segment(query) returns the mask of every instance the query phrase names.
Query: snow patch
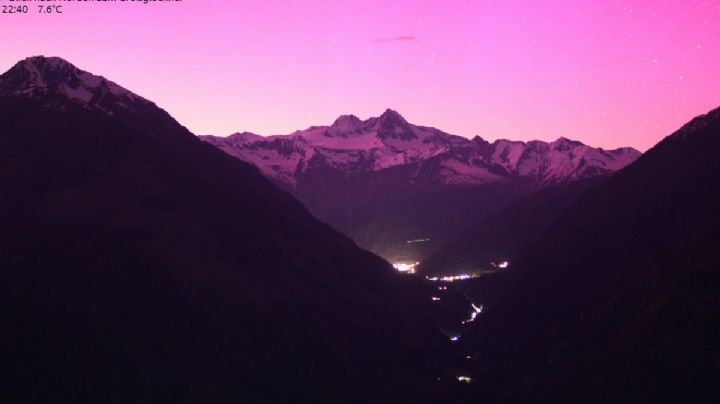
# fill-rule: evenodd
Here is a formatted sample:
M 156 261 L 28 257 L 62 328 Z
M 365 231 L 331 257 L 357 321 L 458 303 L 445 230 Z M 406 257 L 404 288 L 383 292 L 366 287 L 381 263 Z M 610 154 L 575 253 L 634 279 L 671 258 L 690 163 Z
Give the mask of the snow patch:
M 443 184 L 474 185 L 500 180 L 505 177 L 523 177 L 539 183 L 559 183 L 618 170 L 634 161 L 641 154 L 634 149 L 626 148 L 608 151 L 590 147 L 576 141 L 560 138 L 553 142 L 499 140 L 491 144 L 477 137 L 472 140 L 444 133 L 436 129 L 409 124 L 396 112 L 389 110 L 380 117 L 360 121 L 357 117 L 350 115 L 340 117 L 330 126 L 313 127 L 287 135 L 264 137 L 248 133 L 237 134 L 224 138 L 208 136 L 202 138 L 236 157 L 256 165 L 269 176 L 288 184 L 297 184 L 298 175 L 307 171 L 311 159 L 346 173 L 378 171 L 404 165 L 421 163 L 433 159 L 442 159 L 435 172 Z M 420 165 L 414 172 L 419 173 Z

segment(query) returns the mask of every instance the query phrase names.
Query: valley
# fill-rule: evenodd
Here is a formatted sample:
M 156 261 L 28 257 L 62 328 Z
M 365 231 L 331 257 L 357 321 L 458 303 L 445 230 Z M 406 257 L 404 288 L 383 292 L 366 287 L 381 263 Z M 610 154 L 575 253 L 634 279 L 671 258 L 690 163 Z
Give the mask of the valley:
M 631 148 L 606 150 L 561 137 L 554 142 L 497 140 L 491 143 L 479 137 L 469 139 L 449 134 L 435 128 L 411 124 L 396 111 L 389 109 L 379 116 L 362 120 L 352 115 L 340 116 L 329 126 L 315 126 L 286 135 L 265 137 L 245 132 L 226 137 L 202 136 L 202 140 L 241 160 L 254 164 L 271 180 L 301 201 L 311 213 L 350 237 L 360 246 L 392 262 L 410 263 L 424 260 L 471 225 L 486 219 L 517 200 L 536 191 L 606 176 L 633 162 L 641 153 Z
M 718 250 L 720 185 L 711 174 L 720 171 L 720 108 L 696 117 L 642 155 L 632 148 L 605 150 L 560 137 L 554 142 L 468 139 L 409 123 L 392 109 L 375 118 L 340 117 L 332 124 L 274 137 L 240 134 L 224 138 L 195 136 L 156 104 L 105 78 L 82 70 L 62 58 L 37 56 L 21 60 L 0 77 L 0 253 L 0 398 L 13 402 L 177 402 L 590 402 L 707 401 L 718 394 L 719 357 Z

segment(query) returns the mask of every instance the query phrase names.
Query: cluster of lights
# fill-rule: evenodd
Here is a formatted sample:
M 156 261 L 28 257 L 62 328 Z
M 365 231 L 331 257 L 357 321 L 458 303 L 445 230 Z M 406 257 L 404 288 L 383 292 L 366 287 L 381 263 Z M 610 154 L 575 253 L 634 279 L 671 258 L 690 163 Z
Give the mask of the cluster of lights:
M 397 263 L 393 264 L 393 267 L 398 271 L 404 273 L 411 274 L 415 274 L 416 270 L 416 267 L 421 263 L 417 262 L 413 262 L 415 263 Z
M 424 238 L 422 239 L 407 240 L 406 243 L 406 244 L 410 244 L 417 243 L 426 242 L 430 241 L 430 238 Z
M 438 297 L 433 296 L 432 299 L 432 301 L 440 301 L 441 299 L 442 298 Z
M 454 342 L 459 340 L 460 336 L 458 335 L 459 336 L 454 336 L 450 337 L 450 340 Z
M 439 281 L 440 282 L 452 282 L 466 280 L 476 278 L 480 276 L 475 274 L 469 274 L 465 273 L 458 275 L 450 276 L 436 277 L 438 276 L 432 277 L 426 277 L 427 280 L 435 282 Z
M 430 277 L 426 276 L 427 280 L 435 282 L 451 282 L 460 281 L 477 278 L 481 276 L 479 273 L 462 273 L 457 275 L 449 275 L 441 277 L 437 276 Z M 506 269 L 510 266 L 508 261 L 503 261 L 499 263 L 490 263 L 495 267 L 501 269 Z M 444 290 L 443 288 L 439 290 Z
M 470 383 L 472 382 L 472 378 L 467 376 L 457 376 L 457 380 L 461 382 Z
M 469 319 L 463 320 L 462 323 L 463 325 L 474 321 L 479 314 L 482 313 L 483 307 L 482 303 L 479 307 L 472 303 L 471 303 L 473 310 Z

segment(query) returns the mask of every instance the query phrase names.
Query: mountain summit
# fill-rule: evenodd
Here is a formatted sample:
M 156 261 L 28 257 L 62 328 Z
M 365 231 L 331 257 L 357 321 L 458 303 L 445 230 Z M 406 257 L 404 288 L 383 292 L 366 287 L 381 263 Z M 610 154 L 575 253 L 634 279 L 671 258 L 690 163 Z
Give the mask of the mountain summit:
M 410 124 L 396 111 L 388 108 L 382 115 L 363 121 L 353 115 L 342 115 L 330 126 L 315 126 L 286 136 L 256 137 L 249 138 L 240 134 L 225 137 L 207 136 L 202 138 L 232 155 L 257 166 L 269 177 L 289 187 L 298 187 L 313 166 L 322 166 L 347 174 L 381 170 L 404 165 L 435 166 L 427 175 L 431 175 L 434 182 L 450 185 L 474 185 L 499 181 L 512 177 L 522 178 L 540 185 L 561 183 L 611 173 L 634 161 L 641 153 L 631 148 L 608 150 L 592 147 L 562 137 L 551 143 L 537 141 L 525 142 L 502 140 L 489 143 L 478 136 L 471 140 L 448 134 L 434 128 Z M 415 170 L 419 176 L 421 170 Z
M 445 389 L 436 380 L 454 380 L 452 345 L 424 314 L 431 301 L 423 286 L 394 272 L 386 262 L 356 246 L 351 240 L 311 216 L 300 203 L 265 179 L 255 167 L 237 160 L 198 139 L 159 108 L 107 81 L 55 58 L 29 58 L 0 77 L 0 233 L 0 364 L 0 397 L 9 402 L 333 402 L 353 400 L 359 402 L 418 401 Z
M 646 152 L 639 160 L 581 195 L 532 243 L 519 253 L 510 270 L 495 275 L 494 289 L 503 291 L 464 339 L 482 352 L 477 358 L 479 376 L 495 389 L 475 392 L 473 399 L 491 402 L 714 402 L 720 393 L 720 353 L 719 300 L 720 280 L 720 182 L 712 175 L 720 170 L 720 107 L 694 119 Z
M 134 110 L 151 103 L 141 97 L 104 78 L 79 69 L 62 58 L 52 57 L 34 56 L 20 61 L 0 78 L 0 95 L 22 98 L 52 97 L 54 102 L 47 105 L 58 107 L 63 106 L 66 101 L 70 101 L 103 111 L 110 114 L 119 109 Z
M 389 109 L 379 116 L 362 120 L 353 115 L 342 115 L 330 126 L 315 126 L 286 135 L 265 137 L 247 133 L 235 134 L 227 137 L 203 136 L 203 140 L 244 161 L 254 164 L 268 177 L 300 199 L 315 215 L 351 237 L 362 246 L 392 261 L 417 262 L 446 238 L 466 226 L 485 217 L 522 194 L 551 185 L 559 185 L 587 178 L 606 176 L 634 161 L 641 153 L 631 148 L 608 150 L 595 148 L 562 137 L 553 142 L 496 140 L 493 144 L 478 137 L 471 139 L 449 134 L 434 128 L 411 124 L 396 111 Z M 425 240 L 417 244 L 412 240 Z

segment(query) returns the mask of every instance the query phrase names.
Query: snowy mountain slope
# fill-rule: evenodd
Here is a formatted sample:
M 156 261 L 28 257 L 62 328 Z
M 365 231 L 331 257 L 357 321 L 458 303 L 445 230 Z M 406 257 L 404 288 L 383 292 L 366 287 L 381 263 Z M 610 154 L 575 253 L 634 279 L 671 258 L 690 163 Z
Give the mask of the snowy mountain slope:
M 517 251 L 509 270 L 494 274 L 468 295 L 482 298 L 490 308 L 463 336 L 463 342 L 476 349 L 476 377 L 486 383 L 467 395 L 477 402 L 582 402 L 586 403 L 715 402 L 720 394 L 720 352 L 718 319 L 720 315 L 720 209 L 720 182 L 711 174 L 720 171 L 717 151 L 720 146 L 720 107 L 694 119 L 647 151 L 638 161 L 579 195 L 532 243 Z M 475 249 L 486 250 L 488 238 L 474 238 Z
M 585 178 L 605 176 L 635 160 L 640 153 L 630 148 L 606 151 L 563 138 L 549 143 L 537 141 L 523 142 L 500 140 L 490 143 L 477 136 L 472 139 L 451 135 L 434 128 L 410 124 L 397 112 L 388 109 L 381 116 L 363 120 L 351 115 L 340 116 L 331 126 L 315 126 L 287 135 L 265 137 L 249 133 L 240 133 L 226 137 L 204 136 L 203 140 L 240 159 L 255 165 L 270 178 L 301 200 L 313 214 L 351 237 L 361 246 L 391 261 L 418 261 L 468 226 L 484 219 L 528 192 L 551 185 L 562 184 Z M 421 243 L 407 243 L 416 239 L 428 240 Z
M 110 115 L 120 112 L 136 112 L 153 103 L 104 78 L 82 70 L 57 57 L 30 57 L 19 62 L 0 78 L 0 93 L 9 94 L 17 98 L 30 98 L 51 97 L 55 99 L 46 105 L 46 108 L 67 109 L 66 101 L 80 104 L 86 109 L 98 110 Z
M 439 156 L 440 162 L 434 175 L 439 183 L 450 185 L 477 185 L 496 181 L 510 177 L 520 177 L 541 185 L 561 183 L 613 172 L 634 161 L 641 153 L 631 148 L 608 150 L 590 147 L 578 142 L 563 138 L 549 143 L 538 141 L 525 142 L 502 140 L 489 143 L 478 137 L 471 140 L 445 133 L 437 129 L 409 124 L 399 113 L 388 109 L 380 116 L 363 121 L 352 115 L 340 116 L 331 126 L 316 126 L 284 136 L 264 137 L 248 133 L 240 133 L 227 137 L 205 136 L 204 140 L 245 161 L 255 164 L 269 177 L 295 188 L 310 166 L 320 164 L 347 174 L 370 171 L 378 171 L 397 166 L 419 163 Z
M 0 233 L 0 341 L 0 396 L 3 402 L 346 402 L 349 396 L 360 402 L 421 402 L 446 390 L 436 379 L 452 380 L 463 361 L 426 313 L 432 308 L 427 287 L 394 273 L 390 266 L 310 215 L 298 201 L 272 184 L 256 169 L 202 142 L 158 106 L 126 103 L 140 98 L 88 77 L 69 63 L 53 58 L 35 57 L 20 63 L 0 77 Z M 77 92 L 94 93 L 93 98 L 76 98 Z

